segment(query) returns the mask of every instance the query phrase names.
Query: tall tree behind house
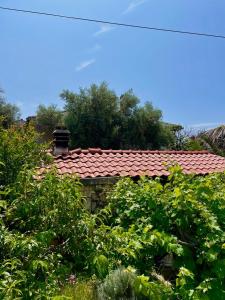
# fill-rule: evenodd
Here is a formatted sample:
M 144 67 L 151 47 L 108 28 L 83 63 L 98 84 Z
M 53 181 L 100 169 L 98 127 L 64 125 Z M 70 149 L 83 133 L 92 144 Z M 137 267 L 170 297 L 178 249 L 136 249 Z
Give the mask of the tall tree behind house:
M 170 148 L 174 141 L 174 134 L 172 130 L 162 122 L 162 114 L 161 110 L 154 108 L 152 104 L 148 102 L 143 105 L 140 104 L 140 100 L 134 94 L 131 89 L 119 97 L 115 92 L 109 89 L 107 84 L 103 82 L 99 86 L 94 84 L 87 88 L 80 88 L 79 94 L 66 90 L 62 92 L 61 97 L 65 102 L 65 112 L 66 110 L 65 123 L 71 133 L 71 146 L 84 148 L 93 147 L 109 148 L 116 149 L 120 148 L 124 149 L 126 148 L 153 149 Z

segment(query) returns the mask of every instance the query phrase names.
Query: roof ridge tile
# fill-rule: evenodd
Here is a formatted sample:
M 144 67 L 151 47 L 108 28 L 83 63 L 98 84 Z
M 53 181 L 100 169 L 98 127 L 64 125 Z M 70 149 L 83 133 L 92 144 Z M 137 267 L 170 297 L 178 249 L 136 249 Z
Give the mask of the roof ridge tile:
M 207 154 L 216 155 L 206 150 L 156 150 L 152 150 L 146 149 L 148 150 L 134 149 L 110 149 L 92 148 L 84 149 L 80 148 L 75 148 L 77 149 L 70 150 L 68 153 L 64 153 L 55 157 L 55 159 L 63 158 L 67 158 L 72 155 L 75 154 L 82 154 L 80 153 L 86 154 L 90 153 L 91 154 L 104 154 L 102 153 L 109 154 L 136 154 L 188 154 Z
M 168 174 L 167 168 L 171 165 L 179 164 L 185 173 L 206 174 L 214 172 L 225 171 L 225 158 L 219 156 L 206 151 L 162 150 L 142 150 L 132 149 L 124 150 L 120 149 L 118 150 L 95 148 L 84 149 L 78 148 L 70 151 L 66 154 L 54 157 L 54 163 L 57 169 L 60 174 L 68 174 L 75 173 L 82 178 L 95 177 L 115 176 L 116 173 L 119 176 L 137 176 L 140 174 L 145 173 L 152 176 L 160 176 Z M 47 167 L 40 169 L 40 174 L 43 174 L 49 168 Z

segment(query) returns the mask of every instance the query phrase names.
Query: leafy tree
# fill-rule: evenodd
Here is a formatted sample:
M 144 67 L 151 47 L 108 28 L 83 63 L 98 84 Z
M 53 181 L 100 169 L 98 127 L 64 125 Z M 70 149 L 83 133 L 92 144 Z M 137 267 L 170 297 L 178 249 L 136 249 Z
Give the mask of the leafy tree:
M 191 131 L 185 130 L 182 128 L 175 132 L 175 142 L 173 148 L 173 149 L 178 150 L 188 150 L 192 151 L 197 150 L 211 150 L 207 146 L 202 139 L 198 138 L 198 136 Z
M 193 133 L 192 131 L 183 130 L 181 127 L 181 129 L 176 131 L 175 134 L 175 142 L 173 146 L 173 149 L 178 150 L 206 150 L 210 152 L 214 153 L 218 155 L 225 156 L 225 152 L 223 144 L 223 141 L 224 127 L 222 126 L 215 129 L 207 131 L 202 131 L 197 133 Z
M 44 105 L 39 105 L 38 109 L 37 110 L 35 124 L 38 131 L 38 132 L 42 133 L 42 140 L 47 141 L 51 141 L 53 137 L 52 134 L 54 130 L 57 125 L 62 125 L 63 121 L 63 112 L 56 107 L 55 105 L 51 105 L 47 107 Z
M 122 127 L 125 123 L 126 129 L 121 129 L 121 136 L 124 136 L 123 142 L 124 142 L 123 148 L 130 148 L 151 149 L 160 149 L 169 146 L 173 141 L 173 135 L 169 128 L 161 122 L 162 114 L 160 110 L 154 108 L 151 103 L 147 103 L 142 107 L 137 107 L 135 108 L 131 117 L 127 118 L 122 123 Z
M 1 88 L 0 90 L 0 117 L 2 117 L 2 125 L 6 128 L 7 128 L 18 120 L 20 115 L 19 113 L 19 109 L 17 106 L 6 102 L 3 90 Z
M 103 83 L 99 86 L 94 84 L 85 89 L 80 89 L 80 93 L 74 93 L 67 90 L 60 95 L 65 102 L 66 117 L 65 122 L 71 132 L 72 143 L 71 147 L 79 147 L 86 148 L 90 147 L 113 148 L 137 148 L 141 149 L 148 148 L 152 149 L 161 148 L 168 148 L 173 141 L 174 137 L 173 131 L 161 121 L 162 117 L 161 111 L 153 107 L 151 103 L 147 103 L 143 106 L 140 105 L 140 100 L 134 95 L 132 90 L 130 90 L 119 97 L 113 91 L 109 89 L 106 83 Z
M 107 84 L 102 84 L 98 87 L 97 85 L 93 85 L 88 89 L 81 89 L 79 94 L 67 91 L 65 91 L 60 95 L 66 102 L 65 108 L 67 113 L 66 115 L 65 122 L 71 133 L 72 143 L 72 147 L 83 147 L 81 148 L 95 147 L 110 148 L 117 133 L 117 125 L 116 125 L 118 117 L 118 99 L 115 93 L 107 88 Z
M 12 126 L 8 129 L 4 129 L 4 128 L 0 126 L 0 185 L 4 185 L 13 184 L 21 170 L 25 167 L 29 169 L 40 166 L 43 162 L 48 160 L 51 158 L 46 153 L 46 149 L 48 148 L 48 144 L 38 144 L 37 141 L 39 138 L 39 134 L 35 131 L 33 127 L 29 126 Z

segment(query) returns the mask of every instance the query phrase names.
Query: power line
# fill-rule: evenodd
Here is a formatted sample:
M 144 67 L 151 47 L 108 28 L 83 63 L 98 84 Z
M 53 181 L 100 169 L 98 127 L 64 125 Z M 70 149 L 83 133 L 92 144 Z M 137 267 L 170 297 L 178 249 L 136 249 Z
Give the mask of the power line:
M 87 18 L 79 17 L 64 15 L 45 12 L 39 11 L 28 10 L 5 7 L 0 6 L 0 9 L 3 10 L 18 12 L 32 14 L 48 16 L 61 18 L 79 21 L 83 21 L 97 23 L 110 25 L 140 29 L 165 32 L 181 34 L 196 36 L 201 36 L 211 38 L 216 38 L 225 39 L 225 35 L 216 34 L 212 34 L 200 32 L 196 32 L 177 30 L 166 28 L 153 27 L 134 24 L 122 23 L 104 20 Z

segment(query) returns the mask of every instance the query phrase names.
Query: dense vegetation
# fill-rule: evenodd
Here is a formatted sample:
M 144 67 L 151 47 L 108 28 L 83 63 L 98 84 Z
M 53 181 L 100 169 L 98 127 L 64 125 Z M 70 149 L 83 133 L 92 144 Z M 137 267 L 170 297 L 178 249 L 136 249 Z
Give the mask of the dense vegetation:
M 50 160 L 50 156 L 46 156 L 46 151 L 49 145 L 45 144 L 40 144 L 36 142 L 39 140 L 39 135 L 32 127 L 28 126 L 12 126 L 6 130 L 0 125 L 0 186 L 7 186 L 12 184 L 16 181 L 17 177 L 24 168 L 31 170 L 38 166 L 42 163 Z M 1 124 L 1 117 L 0 122 Z
M 52 133 L 56 126 L 61 125 L 66 125 L 71 133 L 71 148 L 78 147 L 86 148 L 90 147 L 113 148 L 117 148 L 162 149 L 175 147 L 176 141 L 176 132 L 183 128 L 179 125 L 167 124 L 162 121 L 162 114 L 161 110 L 154 108 L 150 101 L 142 105 L 131 89 L 120 96 L 110 89 L 106 83 L 98 85 L 93 84 L 88 88 L 83 88 L 77 93 L 65 90 L 60 95 L 65 104 L 63 111 L 58 109 L 56 105 L 39 105 L 36 112 L 36 116 L 29 116 L 26 123 L 32 123 L 37 131 L 42 134 L 38 141 L 44 142 L 48 142 L 52 140 Z M 6 101 L 3 91 L 0 88 L 0 117 L 4 117 L 3 124 L 5 129 L 14 124 L 19 124 L 20 109 L 15 105 L 11 104 Z
M 53 137 L 52 133 L 56 126 L 61 125 L 66 125 L 71 133 L 71 148 L 78 147 L 86 148 L 91 147 L 111 148 L 116 149 L 123 148 L 155 149 L 176 148 L 176 134 L 182 127 L 179 125 L 167 124 L 162 121 L 162 114 L 161 110 L 157 109 L 148 101 L 142 105 L 131 89 L 120 96 L 110 89 L 106 83 L 98 85 L 93 84 L 88 88 L 83 88 L 77 93 L 65 90 L 60 95 L 65 104 L 63 111 L 58 109 L 56 105 L 39 105 L 35 116 L 28 116 L 26 123 L 32 123 L 37 131 L 42 134 L 38 141 L 45 142 L 51 142 Z M 12 124 L 19 124 L 20 111 L 18 107 L 7 102 L 2 90 L 0 90 L 0 117 L 4 117 L 3 124 L 5 128 L 9 128 Z
M 56 126 L 62 125 L 64 124 L 63 119 L 63 115 L 62 111 L 58 109 L 56 105 L 44 106 L 46 105 L 39 105 L 37 110 L 36 113 L 36 118 L 34 124 L 38 132 L 41 133 L 41 140 L 49 142 L 52 141 L 53 137 L 53 131 L 55 130 Z
M 111 148 L 115 149 L 124 148 L 154 149 L 169 148 L 174 142 L 174 133 L 171 128 L 162 122 L 162 112 L 158 109 L 154 108 L 151 103 L 147 102 L 143 105 L 140 105 L 140 101 L 134 94 L 132 90 L 125 93 L 119 97 L 104 83 L 99 86 L 91 84 L 90 88 L 80 89 L 80 93 L 74 93 L 69 91 L 65 91 L 60 95 L 65 102 L 65 122 L 71 133 L 72 147 L 80 147 L 84 148 L 91 147 Z
M 207 150 L 219 155 L 225 156 L 224 140 L 224 125 L 212 130 L 195 133 L 183 129 L 181 125 L 167 123 L 163 122 L 161 110 L 157 109 L 149 102 L 142 104 L 139 98 L 130 90 L 119 96 L 115 92 L 110 89 L 106 83 L 98 85 L 93 84 L 88 88 L 81 88 L 79 92 L 75 93 L 71 91 L 65 90 L 60 95 L 65 104 L 63 111 L 53 104 L 48 106 L 44 105 L 39 105 L 35 116 L 28 117 L 25 124 L 32 123 L 35 127 L 36 131 L 40 133 L 39 142 L 51 142 L 53 138 L 52 134 L 55 128 L 60 125 L 67 126 L 71 133 L 70 148 L 87 148 L 96 147 L 118 149 L 126 149 L 130 148 L 137 149 L 162 149 L 185 150 Z M 20 108 L 8 102 L 2 89 L 0 87 L 0 118 L 3 118 L 2 124 L 4 128 L 9 128 L 14 124 L 23 125 L 23 121 L 19 120 L 20 114 Z
M 1 129 L 0 134 L 1 159 L 0 180 L 0 255 L 1 259 L 0 274 L 0 299 L 151 299 L 225 299 L 225 174 L 197 177 L 183 175 L 178 166 L 173 167 L 168 182 L 163 184 L 159 179 L 153 180 L 142 177 L 137 184 L 127 178 L 118 182 L 108 198 L 108 206 L 92 215 L 85 207 L 85 200 L 82 195 L 82 186 L 76 177 L 58 177 L 53 168 L 42 180 L 37 178 L 37 167 L 47 160 L 48 156 L 43 145 L 35 145 L 36 135 L 32 129 L 28 127 L 21 129 L 13 128 L 9 130 Z M 27 154 L 28 148 L 32 155 Z M 9 165 L 14 167 L 13 172 Z M 19 146 L 21 141 L 24 146 Z
M 2 120 L 2 125 L 6 128 L 7 128 L 18 120 L 20 115 L 19 112 L 19 108 L 15 105 L 11 104 L 6 101 L 6 98 L 3 90 L 0 87 L 0 118 L 4 118 L 3 122 Z

